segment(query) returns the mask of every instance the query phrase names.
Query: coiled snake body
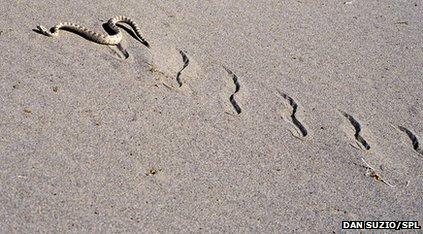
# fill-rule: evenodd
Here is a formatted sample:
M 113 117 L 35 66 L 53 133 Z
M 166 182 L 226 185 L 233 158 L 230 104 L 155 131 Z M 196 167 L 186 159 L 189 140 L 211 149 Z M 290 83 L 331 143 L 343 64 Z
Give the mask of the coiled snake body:
M 116 24 L 120 22 L 125 23 L 131 26 L 135 32 L 136 35 L 141 42 L 148 47 L 149 46 L 146 40 L 141 36 L 141 32 L 139 26 L 131 19 L 127 17 L 123 16 L 117 16 L 110 19 L 107 24 L 111 31 L 111 35 L 107 35 L 98 33 L 90 30 L 82 26 L 72 23 L 68 23 L 66 22 L 57 24 L 49 30 L 46 28 L 40 25 L 37 26 L 41 33 L 47 36 L 54 37 L 59 36 L 59 30 L 63 29 L 75 32 L 87 38 L 88 39 L 100 44 L 109 45 L 115 45 L 119 44 L 122 39 L 122 34 L 119 28 Z

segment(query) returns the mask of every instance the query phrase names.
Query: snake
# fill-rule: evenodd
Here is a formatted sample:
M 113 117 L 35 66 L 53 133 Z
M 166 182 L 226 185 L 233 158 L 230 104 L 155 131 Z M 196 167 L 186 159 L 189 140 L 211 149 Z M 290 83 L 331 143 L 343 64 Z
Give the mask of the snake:
M 125 23 L 131 26 L 133 30 L 134 30 L 138 40 L 149 48 L 148 42 L 141 36 L 141 32 L 140 28 L 131 18 L 124 16 L 116 16 L 108 20 L 107 25 L 111 30 L 109 35 L 97 33 L 87 28 L 74 23 L 65 22 L 56 24 L 49 30 L 45 27 L 41 25 L 37 26 L 41 33 L 47 36 L 52 37 L 57 37 L 59 34 L 59 30 L 63 29 L 65 30 L 74 32 L 94 42 L 105 45 L 118 45 L 121 41 L 123 36 L 117 24 L 118 23 Z

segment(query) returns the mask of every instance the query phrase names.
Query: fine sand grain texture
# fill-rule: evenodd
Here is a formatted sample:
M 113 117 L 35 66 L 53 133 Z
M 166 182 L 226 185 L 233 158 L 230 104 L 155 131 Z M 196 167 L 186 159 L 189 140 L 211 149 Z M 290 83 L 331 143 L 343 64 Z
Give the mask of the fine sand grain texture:
M 252 1 L 61 1 L 43 1 L 1 0 L 0 43 L 0 233 L 67 232 L 254 232 L 261 233 L 284 232 L 341 232 L 341 220 L 413 220 L 423 224 L 423 3 L 417 0 L 401 1 L 356 0 L 352 1 Z M 100 45 L 72 32 L 62 31 L 58 37 L 48 37 L 36 32 L 37 25 L 52 26 L 60 22 L 76 23 L 99 33 L 106 33 L 103 25 L 115 15 L 128 16 L 136 22 L 149 47 L 137 40 L 130 26 L 122 25 L 123 41 L 117 46 Z

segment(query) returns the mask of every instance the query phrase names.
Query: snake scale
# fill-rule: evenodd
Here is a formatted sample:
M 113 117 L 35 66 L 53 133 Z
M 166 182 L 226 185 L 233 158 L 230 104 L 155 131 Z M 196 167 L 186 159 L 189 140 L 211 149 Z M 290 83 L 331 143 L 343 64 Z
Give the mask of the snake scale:
M 133 20 L 128 17 L 122 16 L 115 16 L 108 21 L 107 25 L 111 30 L 111 34 L 109 35 L 102 34 L 95 32 L 77 24 L 71 23 L 66 22 L 57 24 L 49 30 L 43 26 L 39 25 L 37 27 L 40 31 L 43 34 L 50 37 L 55 37 L 59 35 L 59 30 L 63 29 L 77 33 L 97 43 L 107 45 L 117 45 L 121 42 L 122 38 L 122 34 L 117 24 L 121 22 L 130 25 L 134 30 L 136 35 L 141 42 L 148 47 L 149 46 L 147 42 L 141 35 L 141 31 L 139 27 Z

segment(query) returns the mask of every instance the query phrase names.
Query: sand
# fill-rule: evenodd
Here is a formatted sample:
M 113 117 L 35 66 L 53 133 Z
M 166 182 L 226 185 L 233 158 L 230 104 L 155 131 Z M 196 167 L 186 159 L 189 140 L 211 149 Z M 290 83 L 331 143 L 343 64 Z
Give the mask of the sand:
M 419 1 L 266 1 L 265 5 L 254 1 L 123 1 L 114 3 L 101 1 L 14 1 L 1 1 L 0 44 L 1 48 L 0 91 L 0 231 L 4 233 L 69 232 L 340 232 L 342 220 L 413 220 L 423 222 L 423 151 L 420 147 L 423 141 L 423 52 L 423 4 Z M 129 54 L 127 60 L 116 46 L 99 45 L 73 33 L 63 31 L 58 38 L 50 38 L 33 31 L 40 24 L 49 27 L 61 21 L 74 22 L 103 33 L 102 24 L 115 15 L 125 15 L 137 22 L 151 47 L 147 48 L 125 31 L 122 46 Z

